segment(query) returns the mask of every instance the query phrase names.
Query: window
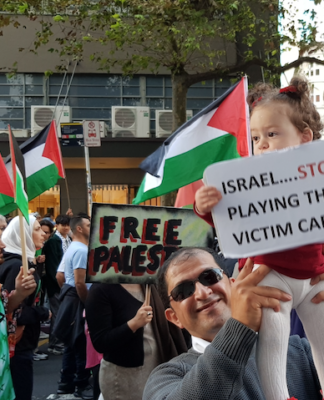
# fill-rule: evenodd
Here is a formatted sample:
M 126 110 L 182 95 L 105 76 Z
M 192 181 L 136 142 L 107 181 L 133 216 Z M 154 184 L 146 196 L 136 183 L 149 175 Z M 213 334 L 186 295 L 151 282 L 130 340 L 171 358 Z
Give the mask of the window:
M 63 105 L 67 89 L 70 85 L 69 93 L 64 104 L 72 106 L 72 116 L 75 121 L 86 119 L 101 119 L 111 128 L 111 106 L 136 106 L 145 105 L 150 107 L 150 131 L 155 133 L 155 109 L 172 109 L 172 82 L 170 76 L 158 75 L 136 75 L 131 78 L 108 74 L 75 74 L 71 83 L 71 74 L 67 75 L 62 88 L 63 74 L 54 74 L 47 79 L 43 74 L 18 74 L 12 78 L 7 78 L 6 74 L 0 74 L 0 129 L 6 130 L 9 123 L 15 129 L 31 129 L 31 117 L 30 106 L 35 105 Z M 194 115 L 224 93 L 231 86 L 230 79 L 214 80 L 198 83 L 188 89 L 187 98 L 187 109 L 192 110 Z
M 320 95 L 316 95 L 316 102 L 319 102 L 320 100 Z
M 135 197 L 139 187 L 124 185 L 120 185 L 116 184 L 112 185 L 106 184 L 101 185 L 92 185 L 92 201 L 98 203 L 123 204 L 132 204 L 132 201 Z M 161 206 L 161 198 L 159 197 L 157 198 L 151 199 L 141 204 L 156 206 Z
M 46 213 L 51 212 L 55 217 L 60 214 L 60 185 L 56 185 L 52 188 L 51 188 L 29 202 L 29 213 L 37 212 L 43 217 Z
M 18 74 L 11 78 L 9 78 L 4 74 L 0 74 L 0 129 L 7 130 L 8 124 L 10 124 L 13 129 L 22 129 L 30 127 L 30 106 L 45 104 L 44 99 L 43 74 Z
M 316 75 L 320 75 L 320 70 L 318 69 L 316 69 L 315 73 L 316 71 Z

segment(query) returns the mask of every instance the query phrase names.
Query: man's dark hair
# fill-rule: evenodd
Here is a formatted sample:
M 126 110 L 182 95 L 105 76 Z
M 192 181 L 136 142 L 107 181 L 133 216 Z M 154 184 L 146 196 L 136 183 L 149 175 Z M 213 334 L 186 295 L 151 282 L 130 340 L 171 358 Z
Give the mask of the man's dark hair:
M 76 216 L 76 217 L 80 217 L 90 220 L 90 216 L 86 213 L 82 212 L 79 212 Z
M 77 217 L 72 217 L 70 220 L 70 226 L 72 233 L 76 233 L 75 232 L 78 226 L 81 226 L 82 228 L 83 223 L 83 219 L 85 219 L 89 220 L 91 219 L 84 216 L 75 216 Z
M 171 306 L 170 305 L 168 289 L 168 286 L 166 278 L 170 265 L 175 263 L 175 261 L 183 262 L 187 260 L 191 257 L 197 257 L 199 253 L 204 252 L 208 253 L 212 255 L 217 265 L 218 265 L 223 269 L 225 274 L 227 274 L 227 272 L 223 267 L 219 265 L 218 260 L 217 253 L 213 249 L 201 247 L 184 247 L 174 252 L 173 252 L 169 258 L 164 262 L 163 266 L 159 269 L 157 277 L 157 288 L 165 309 Z
M 44 221 L 44 219 L 40 221 L 40 226 L 45 226 L 49 227 L 51 235 L 53 233 L 54 227 L 52 223 L 48 220 L 45 219 Z
M 57 226 L 59 224 L 66 226 L 66 225 L 70 225 L 70 217 L 67 215 L 61 214 L 56 217 L 56 222 Z

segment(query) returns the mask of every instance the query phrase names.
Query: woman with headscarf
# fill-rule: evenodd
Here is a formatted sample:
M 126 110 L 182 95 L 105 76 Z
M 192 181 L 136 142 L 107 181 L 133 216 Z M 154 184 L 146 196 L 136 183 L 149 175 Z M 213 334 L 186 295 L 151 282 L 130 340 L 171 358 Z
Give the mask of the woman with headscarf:
M 10 360 L 10 365 L 14 389 L 16 394 L 16 400 L 31 400 L 33 387 L 33 353 L 37 346 L 40 330 L 40 322 L 50 318 L 50 311 L 44 307 L 37 307 L 36 305 L 40 288 L 40 279 L 36 272 L 34 276 L 37 285 L 35 291 L 24 300 L 21 313 L 17 321 L 17 325 L 15 354 Z M 0 281 L 5 289 L 9 292 L 15 289 L 15 280 L 20 270 L 22 263 L 22 255 L 19 222 L 19 217 L 15 217 L 11 222 L 3 234 L 2 239 L 6 246 L 4 254 L 4 262 L 0 267 Z M 26 249 L 29 268 L 35 268 L 35 251 L 43 246 L 44 238 L 44 233 L 35 217 L 30 215 L 29 218 L 29 226 L 24 219 L 24 224 L 26 240 Z

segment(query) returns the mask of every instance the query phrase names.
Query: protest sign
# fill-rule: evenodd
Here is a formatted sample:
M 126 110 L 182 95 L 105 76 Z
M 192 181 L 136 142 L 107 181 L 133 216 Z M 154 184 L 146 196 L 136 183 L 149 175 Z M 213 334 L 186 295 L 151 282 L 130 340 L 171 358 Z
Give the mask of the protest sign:
M 92 209 L 91 231 L 90 235 L 87 277 L 87 282 L 126 283 L 154 283 L 158 269 L 171 254 L 179 248 L 187 246 L 194 246 L 211 247 L 213 240 L 213 233 L 212 228 L 194 214 L 192 210 L 167 207 L 103 204 L 94 203 Z
M 212 214 L 221 248 L 225 256 L 236 258 L 270 253 L 314 243 L 324 243 L 324 141 L 317 141 L 308 144 L 304 144 L 296 148 L 286 149 L 257 156 L 219 163 L 211 165 L 205 170 L 204 181 L 206 185 L 215 186 L 221 191 L 223 198 L 213 209 Z

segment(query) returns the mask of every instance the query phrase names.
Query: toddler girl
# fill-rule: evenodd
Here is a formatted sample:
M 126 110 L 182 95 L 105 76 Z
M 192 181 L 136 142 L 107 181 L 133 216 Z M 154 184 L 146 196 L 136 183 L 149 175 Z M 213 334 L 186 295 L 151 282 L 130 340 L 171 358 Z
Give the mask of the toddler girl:
M 287 387 L 286 378 L 287 351 L 290 328 L 290 309 L 295 308 L 304 326 L 305 331 L 312 348 L 313 356 L 322 388 L 324 388 L 324 344 L 322 327 L 324 327 L 324 303 L 317 304 L 311 303 L 314 296 L 324 289 L 324 280 L 313 287 L 310 283 L 310 279 L 324 272 L 324 260 L 321 244 L 313 244 L 294 249 L 254 257 L 255 264 L 264 264 L 273 269 L 259 285 L 276 287 L 292 295 L 292 301 L 281 304 L 280 312 L 276 313 L 272 309 L 264 308 L 257 349 L 257 363 L 263 391 L 267 400 L 285 400 L 290 398 Z M 265 84 L 258 84 L 254 89 L 250 91 L 247 99 L 251 112 L 250 125 L 254 151 L 255 155 L 299 145 L 313 140 L 320 139 L 323 126 L 319 115 L 310 99 L 310 95 L 307 82 L 299 77 L 294 77 L 288 87 L 279 90 Z M 195 197 L 195 212 L 213 226 L 210 210 L 222 199 L 221 192 L 217 188 L 204 186 L 198 190 Z

